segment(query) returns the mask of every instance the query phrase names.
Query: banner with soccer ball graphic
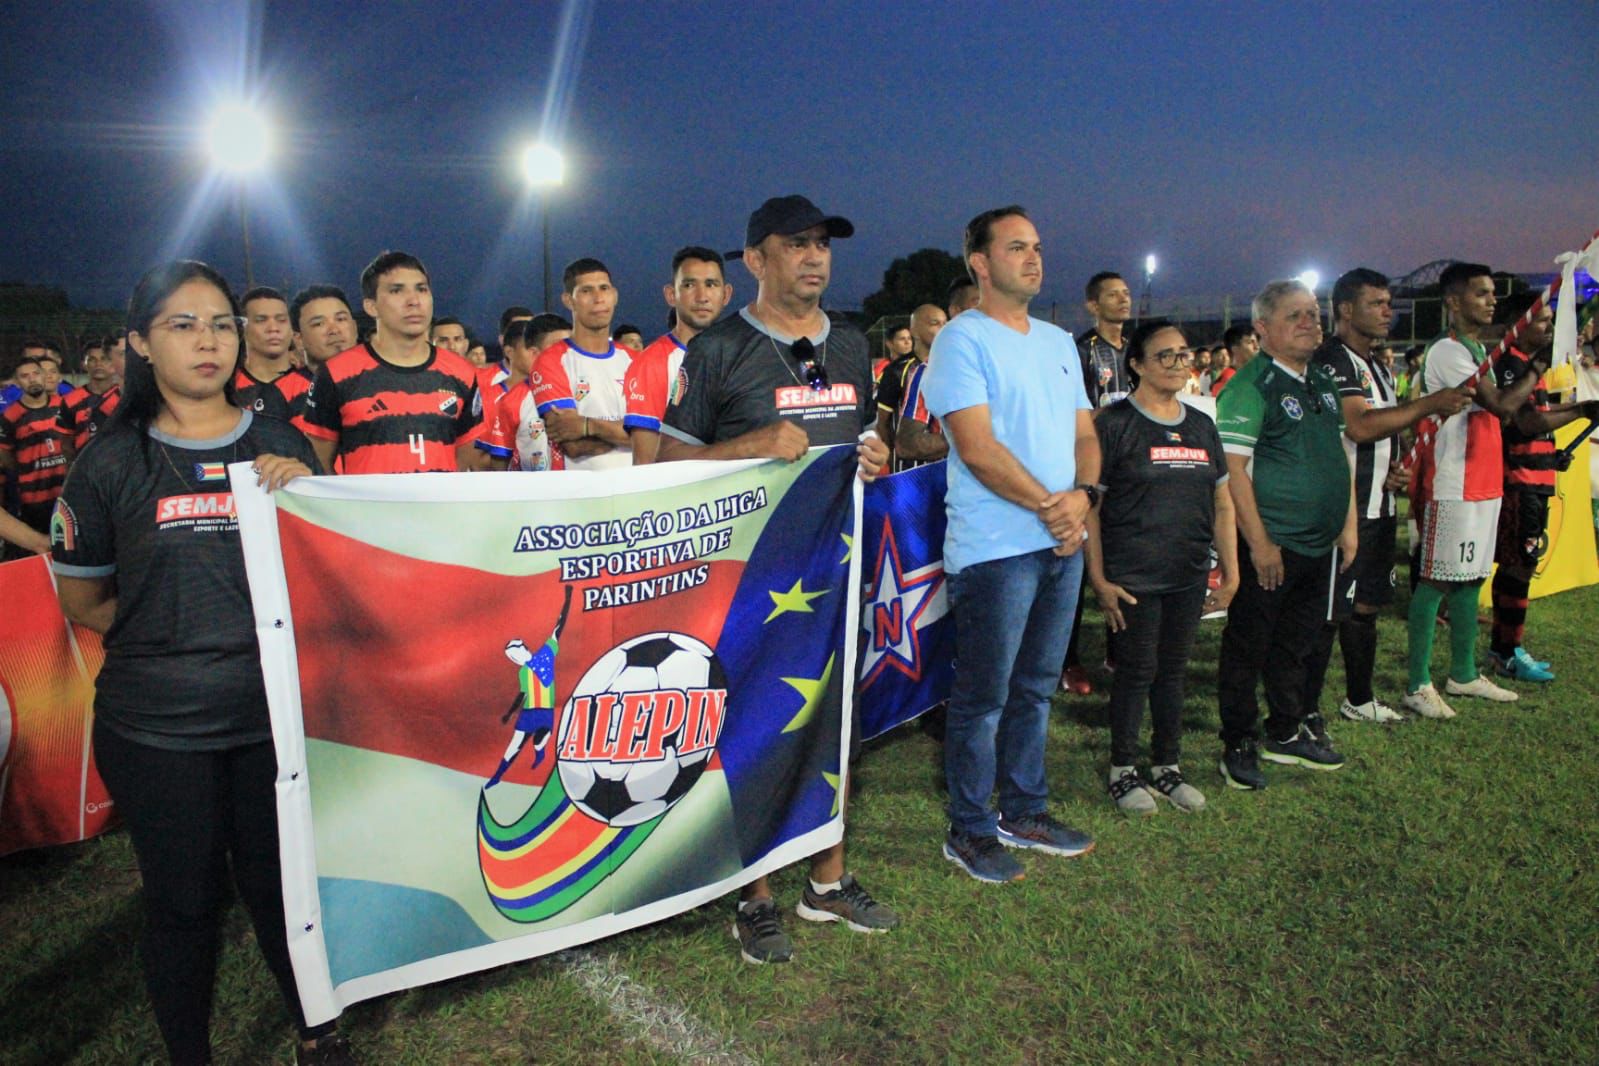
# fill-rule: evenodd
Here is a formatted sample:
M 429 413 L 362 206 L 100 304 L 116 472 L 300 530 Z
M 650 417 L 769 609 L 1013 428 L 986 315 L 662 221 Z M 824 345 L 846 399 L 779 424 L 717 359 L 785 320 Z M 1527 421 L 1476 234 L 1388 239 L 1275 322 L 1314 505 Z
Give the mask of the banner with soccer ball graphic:
M 840 840 L 859 612 L 859 486 L 854 448 L 815 449 L 799 462 L 681 463 L 596 473 L 377 476 L 301 479 L 276 494 L 236 493 L 279 760 L 278 792 L 286 906 L 296 975 L 308 1020 L 331 1019 L 351 1002 L 584 943 L 687 910 Z M 244 466 L 233 483 L 254 483 Z

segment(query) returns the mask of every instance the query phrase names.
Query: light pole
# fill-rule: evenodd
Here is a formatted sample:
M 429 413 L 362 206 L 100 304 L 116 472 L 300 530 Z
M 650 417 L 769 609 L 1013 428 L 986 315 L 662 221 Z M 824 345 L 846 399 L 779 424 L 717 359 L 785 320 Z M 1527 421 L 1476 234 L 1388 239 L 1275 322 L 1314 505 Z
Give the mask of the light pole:
M 253 266 L 249 233 L 245 180 L 249 174 L 262 168 L 270 157 L 273 145 L 273 137 L 270 125 L 262 115 L 247 104 L 233 103 L 220 107 L 213 116 L 206 132 L 208 152 L 215 168 L 235 175 L 247 288 L 254 287 Z
M 543 266 L 543 311 L 551 307 L 550 216 L 550 190 L 563 183 L 565 174 L 565 160 L 559 149 L 541 141 L 527 146 L 522 155 L 522 168 L 524 177 L 530 189 L 539 191 L 542 226 Z
M 1146 256 L 1144 263 L 1144 285 L 1140 305 L 1139 316 L 1140 320 L 1149 315 L 1150 307 L 1152 280 L 1157 268 L 1157 258 L 1155 254 L 1151 253 Z

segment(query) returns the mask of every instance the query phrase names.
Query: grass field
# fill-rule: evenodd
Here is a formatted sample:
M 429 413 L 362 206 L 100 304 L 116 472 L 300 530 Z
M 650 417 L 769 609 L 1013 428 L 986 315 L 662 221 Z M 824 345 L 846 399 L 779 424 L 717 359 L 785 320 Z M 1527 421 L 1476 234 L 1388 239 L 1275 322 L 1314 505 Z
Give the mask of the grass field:
M 1077 861 L 1027 856 L 1028 880 L 1012 887 L 976 884 L 938 854 L 943 826 L 936 745 L 913 725 L 867 748 L 858 770 L 849 836 L 852 870 L 904 918 L 900 930 L 875 938 L 789 919 L 797 960 L 784 968 L 742 964 L 729 934 L 730 902 L 717 903 L 566 956 L 525 963 L 355 1006 L 343 1021 L 367 1063 L 615 1063 L 742 1061 L 783 1063 L 1480 1062 L 1591 1062 L 1599 1042 L 1599 874 L 1599 811 L 1591 776 L 1599 751 L 1593 621 L 1599 618 L 1599 587 L 1533 603 L 1529 644 L 1554 663 L 1561 680 L 1508 706 L 1457 700 L 1458 719 L 1383 727 L 1331 721 L 1348 766 L 1334 775 L 1270 766 L 1268 792 L 1228 792 L 1215 774 L 1215 658 L 1221 625 L 1206 624 L 1192 667 L 1184 769 L 1212 801 L 1207 812 L 1130 822 L 1115 813 L 1101 786 L 1109 754 L 1103 695 L 1058 703 L 1048 755 L 1058 815 L 1095 833 L 1098 849 Z M 0 1062 L 142 1063 L 162 1057 L 136 964 L 137 871 L 124 833 L 76 846 L 0 859 Z M 213 1025 L 218 1062 L 293 1061 L 285 1019 L 241 911 L 230 912 Z M 1404 629 L 1397 610 L 1382 622 L 1378 692 L 1396 704 L 1402 689 Z M 791 909 L 801 884 L 792 870 L 774 879 L 781 903 Z M 1322 706 L 1330 714 L 1342 691 L 1336 664 Z M 1087 658 L 1097 662 L 1099 623 L 1090 610 Z

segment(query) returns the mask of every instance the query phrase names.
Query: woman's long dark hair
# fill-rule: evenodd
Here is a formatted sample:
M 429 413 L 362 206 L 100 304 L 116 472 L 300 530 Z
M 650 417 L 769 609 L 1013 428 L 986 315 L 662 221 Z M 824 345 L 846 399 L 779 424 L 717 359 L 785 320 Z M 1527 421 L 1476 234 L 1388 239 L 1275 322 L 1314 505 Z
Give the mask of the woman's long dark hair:
M 129 332 L 137 332 L 148 346 L 149 330 L 162 305 L 179 288 L 190 281 L 198 279 L 210 283 L 224 295 L 234 316 L 240 315 L 238 302 L 226 279 L 210 265 L 194 260 L 176 260 L 156 267 L 147 272 L 135 286 L 129 304 L 127 326 Z M 135 351 L 129 351 L 126 363 L 121 397 L 112 423 L 132 427 L 142 437 L 160 410 L 163 402 L 151 363 Z M 236 401 L 231 373 L 225 386 L 225 396 L 231 404 Z
M 1133 361 L 1143 362 L 1145 357 L 1145 347 L 1152 336 L 1165 329 L 1180 329 L 1169 320 L 1162 318 L 1156 318 L 1140 324 L 1129 339 L 1124 357 L 1125 369 L 1131 387 L 1136 389 L 1140 381 L 1141 377 L 1133 366 Z

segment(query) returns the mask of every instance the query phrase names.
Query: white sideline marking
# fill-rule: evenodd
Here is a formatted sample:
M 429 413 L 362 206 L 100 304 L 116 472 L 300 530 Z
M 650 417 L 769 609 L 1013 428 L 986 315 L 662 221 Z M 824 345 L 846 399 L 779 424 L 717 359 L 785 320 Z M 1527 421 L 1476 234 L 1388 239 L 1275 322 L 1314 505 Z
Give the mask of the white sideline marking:
M 731 1037 L 711 1029 L 697 1019 L 683 1005 L 660 997 L 617 967 L 612 956 L 584 948 L 576 948 L 557 953 L 553 958 L 584 990 L 606 1007 L 613 1016 L 637 1032 L 651 1046 L 697 1064 L 702 1063 L 718 1066 L 755 1066 L 754 1060 L 739 1050 Z

